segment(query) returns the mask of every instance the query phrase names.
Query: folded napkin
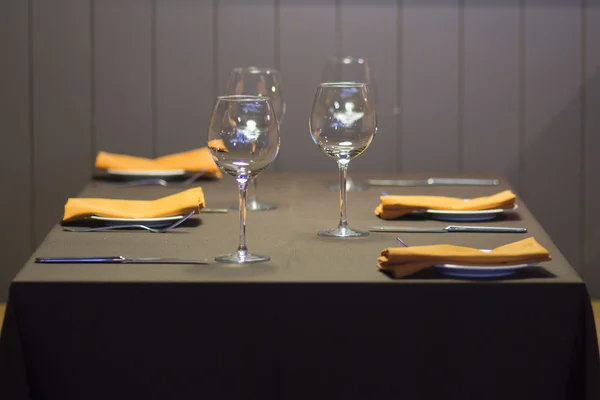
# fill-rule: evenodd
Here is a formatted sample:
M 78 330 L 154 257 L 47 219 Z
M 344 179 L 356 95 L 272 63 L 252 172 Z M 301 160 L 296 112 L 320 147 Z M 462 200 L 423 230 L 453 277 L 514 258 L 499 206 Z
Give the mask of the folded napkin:
M 222 139 L 212 139 L 214 140 L 209 140 L 207 144 L 208 148 L 218 152 L 229 152 Z
M 202 188 L 197 187 L 179 193 L 154 200 L 145 201 L 143 200 L 127 200 L 95 198 L 69 198 L 65 206 L 64 211 L 63 222 L 73 221 L 88 216 L 94 216 L 118 218 L 156 218 L 173 216 L 187 214 L 194 210 L 200 213 L 200 209 L 205 207 L 205 202 Z
M 393 196 L 389 195 L 380 197 L 380 203 L 375 210 L 375 214 L 383 219 L 395 219 L 417 210 L 429 209 L 442 210 L 467 211 L 481 210 L 501 208 L 513 208 L 516 200 L 516 195 L 508 190 L 490 196 L 482 197 L 465 200 L 466 199 L 440 196 Z
M 206 171 L 204 176 L 221 178 L 221 172 L 214 162 L 208 148 L 204 147 L 184 152 L 167 155 L 153 159 L 126 155 L 103 152 L 99 152 L 96 158 L 95 167 L 101 169 L 134 170 L 174 170 L 181 169 L 192 172 Z
M 382 251 L 381 255 L 378 259 L 378 268 L 389 273 L 396 278 L 400 278 L 411 275 L 421 270 L 436 264 L 480 265 L 484 266 L 511 265 L 547 261 L 552 260 L 547 250 L 543 247 L 532 237 L 498 247 L 489 252 L 483 252 L 478 249 L 451 245 L 433 245 L 409 247 L 388 248 Z

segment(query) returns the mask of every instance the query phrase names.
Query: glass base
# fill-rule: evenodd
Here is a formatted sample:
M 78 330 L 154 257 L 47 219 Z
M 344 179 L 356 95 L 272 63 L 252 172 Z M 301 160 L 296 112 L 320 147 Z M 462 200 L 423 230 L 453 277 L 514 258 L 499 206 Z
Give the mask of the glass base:
M 355 230 L 348 227 L 339 227 L 335 229 L 319 231 L 317 236 L 324 237 L 347 238 L 360 237 L 364 237 L 369 236 L 369 232 L 365 231 Z
M 254 263 L 265 262 L 270 261 L 270 257 L 266 256 L 247 253 L 245 254 L 241 254 L 238 252 L 226 255 L 222 255 L 215 258 L 215 261 L 222 263 L 231 264 L 249 264 Z
M 350 192 L 356 192 L 365 191 L 369 189 L 368 185 L 359 184 L 351 180 L 347 180 L 346 185 L 346 190 Z M 328 188 L 329 191 L 339 191 L 340 187 L 339 183 L 335 183 L 337 184 L 328 184 L 327 188 Z
M 247 211 L 264 211 L 277 209 L 279 207 L 276 205 L 265 204 L 255 200 L 249 200 L 247 203 Z M 239 204 L 234 204 L 236 205 L 232 205 L 230 209 L 235 210 L 239 210 Z

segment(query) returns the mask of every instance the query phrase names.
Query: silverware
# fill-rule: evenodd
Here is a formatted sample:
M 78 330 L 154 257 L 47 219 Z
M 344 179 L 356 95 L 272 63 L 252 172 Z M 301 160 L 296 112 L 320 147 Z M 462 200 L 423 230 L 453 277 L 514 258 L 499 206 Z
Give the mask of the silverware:
M 179 185 L 184 186 L 190 185 L 206 173 L 206 169 L 204 169 L 195 173 L 182 182 L 175 182 L 171 183 L 163 179 L 159 178 L 147 178 L 131 180 L 123 182 L 107 182 L 99 183 L 100 186 L 113 187 L 132 187 L 136 186 L 157 185 L 163 186 L 165 187 L 171 184 L 175 184 Z
M 162 228 L 153 228 L 146 225 L 140 224 L 129 224 L 111 225 L 92 228 L 71 228 L 63 227 L 63 231 L 74 232 L 90 232 L 107 231 L 119 229 L 130 229 L 135 228 L 144 229 L 154 233 L 165 233 L 169 231 L 178 226 L 193 215 L 196 211 L 193 211 L 181 219 L 166 227 Z
M 120 256 L 110 256 L 106 257 L 40 257 L 36 258 L 35 263 L 91 263 L 98 264 L 102 263 L 117 264 L 209 264 L 209 259 L 190 259 L 168 258 L 131 258 Z
M 459 178 L 427 178 L 429 179 L 417 180 L 399 180 L 371 179 L 367 180 L 367 183 L 372 186 L 449 186 L 453 185 L 460 186 L 496 186 L 500 183 L 498 179 L 481 179 Z
M 97 183 L 98 186 L 107 187 L 127 187 L 142 186 L 146 186 L 157 185 L 166 187 L 170 184 L 164 179 L 152 178 L 146 178 L 144 179 L 139 179 L 122 182 L 109 182 L 111 183 L 105 182 Z
M 202 208 L 201 211 L 201 213 L 228 213 L 229 211 L 228 209 L 224 208 Z
M 528 228 L 508 227 L 482 226 L 464 226 L 450 225 L 445 227 L 418 227 L 396 226 L 377 226 L 369 227 L 368 230 L 372 232 L 401 232 L 424 233 L 464 232 L 495 233 L 526 233 Z
M 207 171 L 208 170 L 204 169 L 200 171 L 199 171 L 192 175 L 184 181 L 183 182 L 182 184 L 184 185 L 188 185 L 193 183 L 194 182 L 199 178 L 204 175 Z
M 405 247 L 410 247 L 400 238 L 398 237 L 397 236 L 396 241 L 401 244 Z
M 401 244 L 405 247 L 409 247 L 401 238 L 397 237 L 395 241 Z M 492 251 L 491 249 L 477 249 L 480 251 L 486 253 L 488 253 Z

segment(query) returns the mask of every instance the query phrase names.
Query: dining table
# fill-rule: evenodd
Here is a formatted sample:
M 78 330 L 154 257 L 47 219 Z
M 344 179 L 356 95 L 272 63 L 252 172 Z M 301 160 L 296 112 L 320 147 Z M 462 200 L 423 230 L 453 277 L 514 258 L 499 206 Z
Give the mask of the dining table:
M 59 220 L 12 281 L 0 342 L 0 398 L 11 399 L 329 399 L 600 399 L 600 366 L 593 312 L 585 284 L 516 192 L 518 209 L 486 222 L 471 222 L 467 225 L 525 227 L 527 233 L 411 233 L 373 232 L 366 238 L 340 239 L 318 237 L 318 230 L 338 226 L 340 193 L 326 189 L 336 174 L 266 172 L 260 176 L 259 199 L 278 206 L 276 210 L 247 213 L 247 245 L 251 252 L 270 256 L 269 262 L 246 265 L 229 265 L 211 261 L 205 265 L 145 264 L 37 264 L 36 257 L 79 257 L 102 256 L 208 258 L 235 251 L 239 235 L 239 212 L 201 213 L 166 233 L 131 230 L 77 233 L 64 231 Z M 400 246 L 397 237 L 409 246 L 447 244 L 489 249 L 532 236 L 551 253 L 552 260 L 497 278 L 472 279 L 452 277 L 433 267 L 397 280 L 377 269 L 377 260 L 383 249 Z M 376 187 L 348 194 L 348 221 L 355 230 L 375 225 L 429 227 L 444 227 L 453 223 L 417 216 L 402 220 L 381 220 L 373 213 L 382 191 L 400 195 L 437 195 L 470 198 L 489 195 L 512 188 L 505 178 L 479 174 L 475 177 L 499 178 L 498 186 L 436 186 Z M 176 181 L 164 186 L 117 187 L 92 178 L 77 197 L 151 200 L 190 188 Z M 199 180 L 192 184 L 203 188 L 207 208 L 228 208 L 237 203 L 238 190 L 233 178 L 225 177 L 219 180 Z M 427 179 L 427 174 L 351 173 L 356 183 L 372 179 Z

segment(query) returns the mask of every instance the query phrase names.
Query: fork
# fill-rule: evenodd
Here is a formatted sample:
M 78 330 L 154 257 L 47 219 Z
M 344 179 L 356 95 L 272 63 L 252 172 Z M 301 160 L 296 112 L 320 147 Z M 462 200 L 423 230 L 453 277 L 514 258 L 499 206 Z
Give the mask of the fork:
M 107 231 L 119 229 L 124 229 L 139 228 L 147 230 L 154 233 L 165 233 L 169 231 L 178 226 L 193 215 L 196 211 L 193 211 L 181 219 L 166 227 L 162 228 L 152 228 L 148 226 L 141 224 L 115 225 L 106 226 L 91 228 L 71 228 L 63 227 L 63 231 L 74 232 L 90 232 Z
M 397 237 L 396 240 L 397 242 L 401 244 L 405 247 L 409 247 L 401 238 Z M 487 253 L 493 251 L 490 249 L 478 249 L 482 252 Z
M 113 183 L 102 183 L 101 186 L 120 187 L 129 187 L 136 186 L 153 185 L 168 186 L 169 182 L 163 179 L 157 178 L 147 178 L 143 179 L 140 179 L 123 182 Z M 194 174 L 182 182 L 181 185 L 186 186 L 191 184 L 206 173 L 206 168 Z
M 397 242 L 401 244 L 405 247 L 409 247 L 401 238 L 397 237 L 396 240 Z

